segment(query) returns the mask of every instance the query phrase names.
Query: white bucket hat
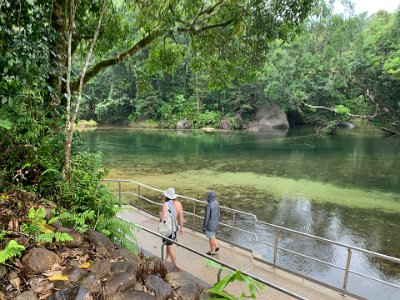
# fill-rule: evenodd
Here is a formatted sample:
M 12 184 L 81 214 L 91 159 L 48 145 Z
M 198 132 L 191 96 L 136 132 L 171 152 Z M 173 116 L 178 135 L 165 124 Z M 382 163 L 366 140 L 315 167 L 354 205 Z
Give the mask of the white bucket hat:
M 169 188 L 163 192 L 164 196 L 168 198 L 169 199 L 176 199 L 177 197 L 177 195 L 175 193 L 175 189 L 171 187 Z

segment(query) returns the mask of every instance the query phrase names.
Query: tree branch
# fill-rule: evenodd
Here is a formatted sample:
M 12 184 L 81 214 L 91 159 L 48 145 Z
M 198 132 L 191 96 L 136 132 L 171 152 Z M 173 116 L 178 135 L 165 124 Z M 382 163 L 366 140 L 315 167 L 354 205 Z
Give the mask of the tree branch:
M 362 83 L 354 78 L 352 78 L 352 81 L 364 92 L 366 97 L 373 103 L 375 104 L 375 111 L 374 115 L 369 119 L 371 119 L 375 118 L 378 114 L 379 110 L 379 105 L 377 100 L 376 99 L 376 98 L 370 89 L 368 88 Z M 383 108 L 388 111 L 390 111 L 385 107 Z
M 198 19 L 203 15 L 207 13 L 209 15 L 211 15 L 216 8 L 221 5 L 224 1 L 225 0 L 220 0 L 220 1 L 215 4 L 215 5 L 204 10 L 202 9 L 204 8 L 203 4 L 199 13 L 195 18 L 192 23 L 192 26 L 194 26 Z
M 231 24 L 235 19 L 235 17 L 234 17 L 222 23 L 218 23 L 206 26 L 203 27 L 198 29 L 190 28 L 185 28 L 179 27 L 178 30 L 180 32 L 187 32 L 195 34 L 199 34 L 200 33 L 208 30 L 213 29 L 220 27 L 225 27 Z
M 301 101 L 301 104 L 307 107 L 314 109 L 321 109 L 325 110 L 330 111 L 336 114 L 337 112 L 335 108 L 323 106 L 316 106 L 308 104 L 303 101 Z M 349 113 L 345 114 L 347 115 L 354 118 L 369 119 L 369 120 L 375 118 L 377 115 L 377 107 L 376 110 L 374 114 L 372 115 L 358 115 Z
M 114 65 L 134 55 L 144 48 L 161 35 L 163 31 L 154 31 L 143 38 L 138 42 L 130 48 L 121 53 L 120 53 L 112 58 L 102 60 L 89 69 L 86 74 L 84 78 L 83 83 L 87 82 L 95 76 L 101 71 L 106 68 Z M 73 90 L 76 90 L 78 87 L 79 81 L 77 80 L 72 83 Z

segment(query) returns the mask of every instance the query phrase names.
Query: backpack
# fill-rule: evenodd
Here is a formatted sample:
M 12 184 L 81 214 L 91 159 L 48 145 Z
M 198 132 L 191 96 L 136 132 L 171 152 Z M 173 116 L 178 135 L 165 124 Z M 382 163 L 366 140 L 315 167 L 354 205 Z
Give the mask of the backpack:
M 168 208 L 168 212 L 167 213 L 164 217 L 162 221 L 160 221 L 158 228 L 159 233 L 164 236 L 169 236 L 173 233 L 174 229 L 175 219 L 175 212 L 173 204 L 168 201 L 167 204 Z

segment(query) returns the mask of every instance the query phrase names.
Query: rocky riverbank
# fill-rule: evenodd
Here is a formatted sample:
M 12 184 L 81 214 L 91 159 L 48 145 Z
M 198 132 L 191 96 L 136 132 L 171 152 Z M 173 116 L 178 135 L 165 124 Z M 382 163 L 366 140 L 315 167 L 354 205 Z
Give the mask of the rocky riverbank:
M 142 253 L 135 254 L 115 244 L 104 234 L 94 231 L 89 231 L 84 234 L 80 234 L 68 228 L 64 227 L 58 222 L 53 223 L 54 232 L 68 233 L 72 237 L 71 241 L 59 243 L 49 243 L 43 244 L 30 242 L 30 237 L 9 227 L 15 226 L 16 218 L 11 218 L 7 225 L 8 229 L 0 242 L 0 249 L 4 249 L 6 244 L 12 240 L 25 247 L 21 257 L 14 257 L 0 265 L 0 300 L 35 300 L 39 299 L 60 300 L 79 300 L 102 299 L 106 300 L 143 299 L 208 299 L 207 294 L 194 278 L 183 272 L 173 272 L 170 264 L 162 262 L 158 257 L 146 256 Z M 12 211 L 9 207 L 10 202 L 3 199 L 3 203 L 0 203 L 0 214 L 2 221 L 6 220 L 7 212 Z

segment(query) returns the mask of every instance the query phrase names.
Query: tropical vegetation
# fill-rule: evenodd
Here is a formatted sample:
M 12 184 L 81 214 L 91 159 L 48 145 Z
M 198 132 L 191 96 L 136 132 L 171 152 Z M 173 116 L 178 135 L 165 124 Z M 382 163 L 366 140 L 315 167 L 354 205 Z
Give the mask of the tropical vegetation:
M 400 7 L 393 13 L 380 11 L 370 16 L 353 14 L 351 2 L 345 2 L 346 12 L 340 15 L 332 13 L 334 1 L 314 0 L 134 0 L 51 0 L 0 0 L 0 180 L 1 206 L 9 195 L 28 192 L 31 205 L 23 211 L 25 221 L 22 232 L 38 242 L 49 243 L 68 240 L 69 236 L 46 231 L 48 225 L 39 203 L 56 203 L 56 217 L 79 232 L 96 229 L 128 247 L 133 245 L 125 237 L 131 233 L 132 226 L 115 218 L 117 211 L 116 200 L 100 181 L 107 173 L 101 166 L 101 155 L 89 153 L 75 128 L 80 119 L 88 123 L 120 125 L 141 123 L 173 129 L 177 122 L 185 119 L 190 120 L 194 128 L 209 126 L 218 127 L 222 118 L 234 119 L 237 114 L 249 122 L 259 108 L 268 103 L 275 103 L 285 111 L 291 124 L 309 124 L 325 127 L 327 133 L 333 133 L 338 122 L 360 119 L 397 132 L 400 125 Z M 24 249 L 7 236 L 12 223 L 0 222 L 1 262 L 20 255 Z M 17 198 L 15 209 L 22 209 L 26 200 Z M 242 278 L 240 273 L 231 278 Z

